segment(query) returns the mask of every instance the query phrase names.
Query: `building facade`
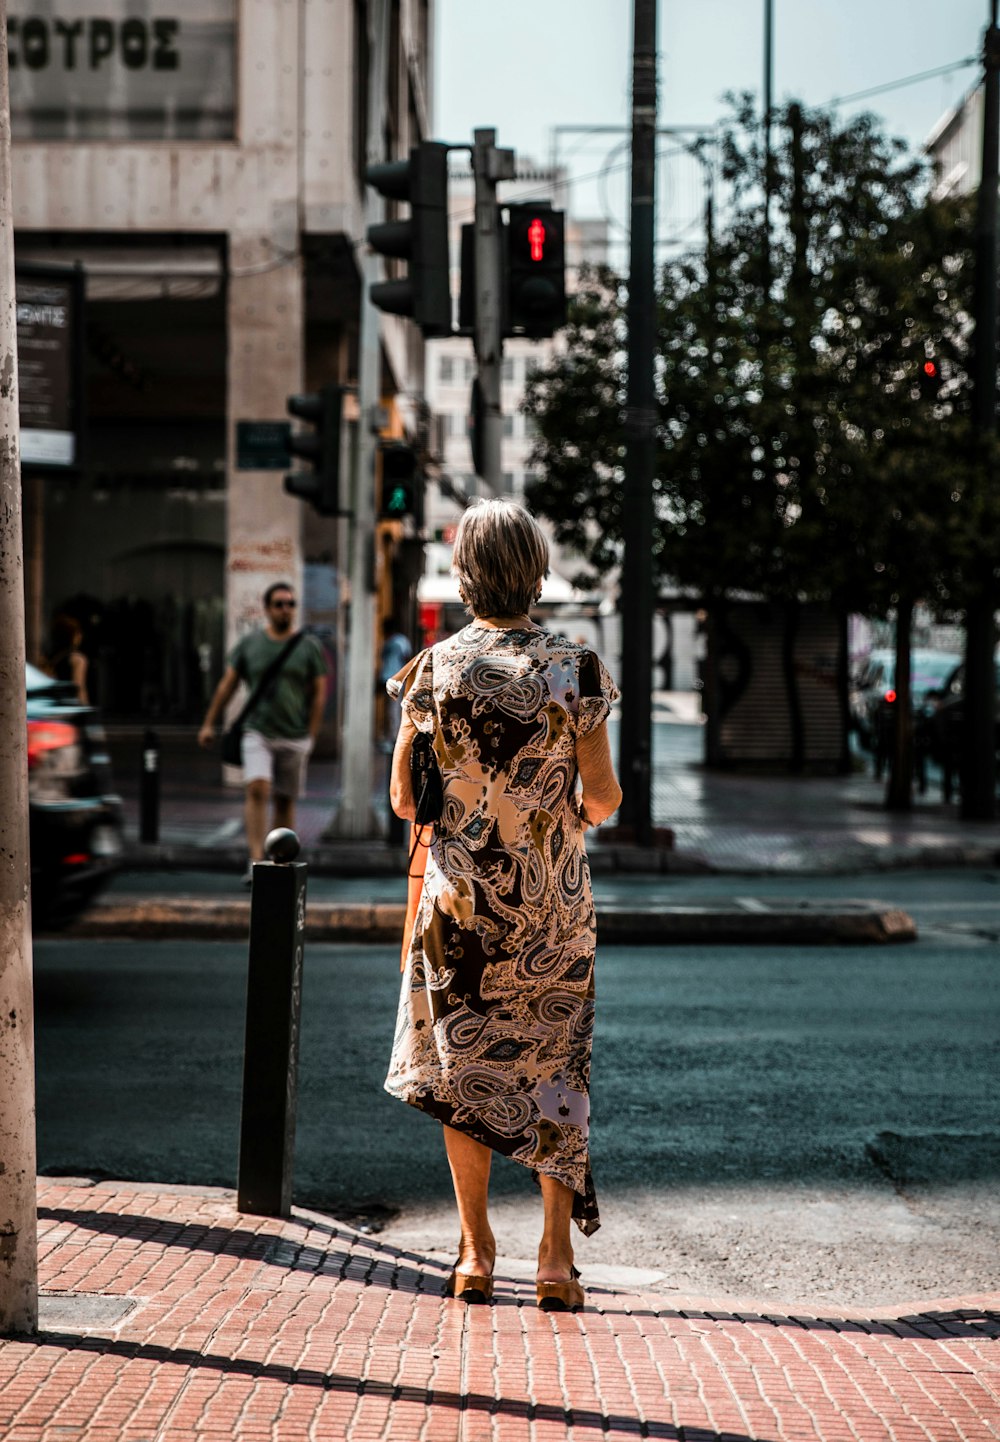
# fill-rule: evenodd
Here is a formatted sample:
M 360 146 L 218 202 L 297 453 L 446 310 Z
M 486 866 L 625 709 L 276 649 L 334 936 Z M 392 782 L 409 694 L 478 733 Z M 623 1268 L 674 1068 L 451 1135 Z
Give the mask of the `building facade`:
M 233 639 L 261 619 L 260 594 L 274 580 L 289 580 L 305 596 L 305 617 L 325 630 L 335 673 L 343 637 L 345 523 L 320 517 L 284 491 L 280 437 L 288 395 L 332 383 L 350 386 L 357 378 L 359 307 L 373 19 L 366 0 L 173 0 L 166 18 L 153 0 L 103 0 L 98 19 L 84 0 L 9 0 L 15 239 L 19 295 L 34 267 L 77 267 L 85 287 L 78 356 L 79 450 L 72 465 L 37 465 L 25 449 L 26 545 L 29 575 L 29 655 L 41 655 L 52 615 L 69 610 L 83 625 L 96 698 L 113 716 L 192 720 L 201 712 Z M 389 0 L 388 77 L 377 154 L 396 159 L 429 133 L 431 0 Z M 384 402 L 423 392 L 423 343 L 413 327 L 386 317 L 381 338 Z M 34 375 L 22 359 L 22 386 L 30 403 Z M 350 396 L 344 433 L 345 471 L 351 448 Z
M 935 199 L 970 193 L 978 187 L 982 170 L 983 106 L 983 91 L 981 83 L 974 88 L 950 111 L 935 126 L 924 147 L 934 166 L 936 180 L 932 193 Z

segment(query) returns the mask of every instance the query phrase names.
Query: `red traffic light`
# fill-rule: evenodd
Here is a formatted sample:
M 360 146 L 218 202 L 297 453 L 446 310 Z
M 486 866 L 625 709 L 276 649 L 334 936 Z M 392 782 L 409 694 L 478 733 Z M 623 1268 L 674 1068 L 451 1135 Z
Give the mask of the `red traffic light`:
M 549 337 L 566 322 L 565 275 L 565 218 L 562 212 L 554 210 L 547 201 L 508 204 L 506 297 L 504 335 L 523 335 L 532 339 Z
M 540 262 L 544 259 L 544 247 L 546 236 L 546 229 L 542 220 L 536 216 L 530 223 L 527 229 L 527 234 L 531 261 Z
M 923 364 L 923 374 L 929 380 L 936 380 L 939 376 L 939 369 L 937 364 L 934 360 L 928 359 Z

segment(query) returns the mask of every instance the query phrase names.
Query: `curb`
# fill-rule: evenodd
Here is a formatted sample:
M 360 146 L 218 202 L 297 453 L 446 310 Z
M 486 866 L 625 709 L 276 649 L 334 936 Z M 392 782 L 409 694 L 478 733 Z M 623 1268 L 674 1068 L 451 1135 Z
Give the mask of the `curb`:
M 603 943 L 672 945 L 677 944 L 882 944 L 917 940 L 917 929 L 911 917 L 901 909 L 865 903 L 756 903 L 753 908 L 668 906 L 639 909 L 615 904 L 597 905 L 599 937 Z M 167 899 L 139 899 L 125 903 L 101 901 L 57 935 L 79 938 L 117 938 L 242 940 L 249 935 L 250 899 L 214 899 L 178 897 Z M 309 940 L 326 942 L 399 943 L 406 907 L 397 903 L 312 902 L 307 905 L 306 935 Z
M 897 850 L 874 845 L 867 851 L 832 849 L 825 858 L 811 858 L 808 864 L 795 867 L 755 863 L 751 860 L 713 861 L 700 853 L 664 848 L 647 849 L 635 846 L 595 844 L 587 854 L 592 875 L 646 875 L 823 876 L 931 869 L 1000 867 L 1000 849 L 995 845 L 964 845 L 945 842 Z M 181 870 L 240 872 L 246 865 L 245 847 L 210 847 L 187 843 L 141 843 L 128 839 L 122 858 L 122 869 L 130 871 Z M 309 845 L 304 856 L 312 874 L 327 877 L 405 876 L 406 852 L 379 842 Z

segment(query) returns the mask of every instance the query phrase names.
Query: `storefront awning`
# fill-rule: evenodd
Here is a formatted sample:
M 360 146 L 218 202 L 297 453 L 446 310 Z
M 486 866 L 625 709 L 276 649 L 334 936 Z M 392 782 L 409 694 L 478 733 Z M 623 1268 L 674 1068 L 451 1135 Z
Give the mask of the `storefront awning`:
M 223 275 L 222 255 L 218 248 L 206 246 L 146 246 L 140 245 L 96 247 L 84 246 L 35 247 L 16 243 L 16 260 L 20 262 L 66 266 L 80 264 L 84 270 L 86 299 L 92 301 L 142 301 L 154 299 L 194 300 L 212 298 L 219 293 Z

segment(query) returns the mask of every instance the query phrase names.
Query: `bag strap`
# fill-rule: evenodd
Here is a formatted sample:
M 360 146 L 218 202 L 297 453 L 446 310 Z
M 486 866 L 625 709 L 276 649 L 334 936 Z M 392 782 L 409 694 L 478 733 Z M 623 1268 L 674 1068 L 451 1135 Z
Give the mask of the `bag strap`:
M 276 678 L 289 656 L 306 633 L 305 627 L 288 640 L 277 657 L 275 657 L 261 676 L 232 724 L 234 728 L 243 725 L 248 715 L 262 697 L 265 691 Z
M 407 875 L 409 879 L 417 879 L 423 873 L 412 873 L 411 868 L 419 846 L 427 848 L 431 845 L 430 841 L 424 841 L 423 836 L 425 831 L 434 829 L 434 823 L 426 823 L 419 825 L 413 822 L 412 827 L 414 837 L 412 847 L 409 854 L 407 866 Z

